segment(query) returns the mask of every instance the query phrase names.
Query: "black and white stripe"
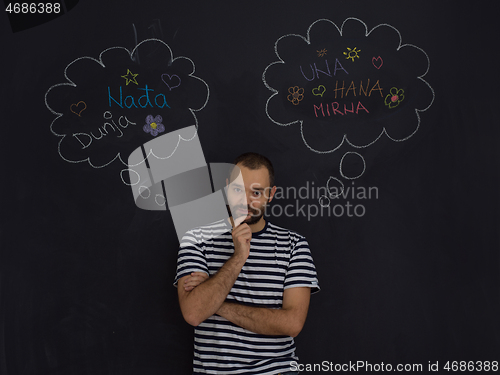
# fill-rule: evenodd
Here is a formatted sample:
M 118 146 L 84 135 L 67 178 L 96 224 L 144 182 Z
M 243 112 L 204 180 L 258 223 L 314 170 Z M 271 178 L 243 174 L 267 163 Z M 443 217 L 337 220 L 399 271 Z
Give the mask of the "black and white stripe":
M 311 287 L 312 293 L 319 291 L 315 268 L 306 238 L 297 233 L 266 222 L 265 228 L 261 232 L 252 233 L 250 254 L 227 298 L 232 301 L 256 307 L 277 308 L 282 307 L 284 289 L 296 287 Z M 290 370 L 290 361 L 296 361 L 294 339 L 288 336 L 274 336 L 260 335 L 244 329 L 217 315 L 213 315 L 195 328 L 194 359 L 194 372 L 210 374 L 242 374 L 269 375 Z M 178 256 L 177 271 L 174 286 L 182 277 L 194 272 L 203 272 L 213 275 L 218 271 L 234 252 L 230 225 L 223 220 L 213 224 L 188 231 L 182 239 Z

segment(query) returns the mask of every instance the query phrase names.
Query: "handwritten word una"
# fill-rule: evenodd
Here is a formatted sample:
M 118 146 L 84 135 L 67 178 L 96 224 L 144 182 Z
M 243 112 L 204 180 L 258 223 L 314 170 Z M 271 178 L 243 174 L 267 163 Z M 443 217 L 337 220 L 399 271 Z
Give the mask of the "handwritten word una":
M 325 59 L 326 71 L 318 69 L 315 62 L 313 65 L 309 64 L 312 74 L 312 78 L 308 78 L 304 73 L 302 66 L 300 66 L 300 70 L 302 74 L 303 77 L 308 81 L 312 81 L 315 79 L 319 79 L 319 73 L 321 73 L 327 76 L 332 77 L 332 74 L 327 59 Z M 339 60 L 337 59 L 336 58 L 333 74 L 333 76 L 336 76 L 338 70 L 342 70 L 343 71 L 347 74 L 349 74 L 341 64 Z M 314 64 L 314 69 L 313 67 Z

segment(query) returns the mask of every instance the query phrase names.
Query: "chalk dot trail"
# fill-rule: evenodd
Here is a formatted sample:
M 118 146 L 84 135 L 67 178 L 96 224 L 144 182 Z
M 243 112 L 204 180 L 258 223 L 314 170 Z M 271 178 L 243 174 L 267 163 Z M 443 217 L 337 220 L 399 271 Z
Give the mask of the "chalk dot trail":
M 412 44 L 403 44 L 402 37 L 398 29 L 386 23 L 379 24 L 371 29 L 359 18 L 348 18 L 339 26 L 327 19 L 318 19 L 309 26 L 305 35 L 287 34 L 278 38 L 273 47 L 278 60 L 271 63 L 263 70 L 262 81 L 271 93 L 265 104 L 265 112 L 270 121 L 281 126 L 297 126 L 306 149 L 317 154 L 327 154 L 337 152 L 346 144 L 357 151 L 345 151 L 340 162 L 337 179 L 354 180 L 361 177 L 366 169 L 366 161 L 362 151 L 375 143 L 384 136 L 395 142 L 401 142 L 410 138 L 419 130 L 421 118 L 420 113 L 424 112 L 433 104 L 435 96 L 433 88 L 425 79 L 430 67 L 430 59 L 424 50 Z M 294 87 L 304 89 L 302 97 L 295 91 L 295 97 L 286 91 L 291 82 Z M 325 196 L 320 198 L 320 204 L 327 204 L 331 197 Z M 333 175 L 326 184 L 327 189 L 332 180 Z M 290 97 L 283 101 L 283 95 Z

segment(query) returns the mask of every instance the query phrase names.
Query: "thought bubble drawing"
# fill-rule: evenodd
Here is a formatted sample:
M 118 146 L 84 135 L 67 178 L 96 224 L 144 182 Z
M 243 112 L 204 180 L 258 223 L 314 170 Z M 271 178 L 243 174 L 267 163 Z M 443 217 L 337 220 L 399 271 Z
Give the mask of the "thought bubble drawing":
M 275 50 L 278 60 L 268 65 L 263 72 L 263 82 L 272 93 L 266 103 L 266 113 L 270 120 L 280 126 L 297 125 L 297 133 L 310 151 L 321 154 L 333 153 L 345 144 L 360 151 L 345 153 L 339 168 L 339 176 L 350 179 L 358 178 L 363 174 L 366 164 L 360 152 L 384 136 L 396 142 L 407 140 L 416 133 L 420 125 L 420 112 L 426 111 L 434 102 L 434 89 L 423 79 L 430 67 L 429 56 L 420 48 L 411 44 L 403 44 L 400 32 L 389 24 L 379 24 L 369 31 L 365 23 L 355 18 L 347 18 L 340 28 L 330 20 L 320 19 L 310 25 L 305 36 L 294 34 L 283 35 L 275 42 Z M 345 159 L 358 159 L 361 170 L 359 174 L 348 175 L 341 164 Z M 291 102 L 289 88 L 303 87 L 303 98 Z
M 132 152 L 128 158 L 129 168 L 121 172 L 129 175 L 129 182 L 136 206 L 144 210 L 163 211 L 170 210 L 173 222 L 179 241 L 188 230 L 211 223 L 219 222 L 222 227 L 229 223 L 228 218 L 232 216 L 236 226 L 247 217 L 238 212 L 238 207 L 227 200 L 228 188 L 225 182 L 241 181 L 239 186 L 244 186 L 241 174 L 238 167 L 229 163 L 207 163 L 198 136 L 186 141 L 186 138 L 196 130 L 191 128 L 186 128 L 164 134 L 146 143 Z M 174 148 L 175 152 L 167 157 L 160 157 L 156 156 L 165 148 L 170 149 Z M 222 233 L 216 232 L 214 236 Z
M 201 79 L 194 76 L 195 64 L 186 57 L 173 57 L 170 47 L 159 39 L 149 39 L 140 43 L 131 51 L 121 47 L 108 48 L 100 54 L 99 58 L 81 57 L 68 64 L 63 73 L 68 82 L 53 85 L 45 94 L 46 107 L 56 116 L 50 127 L 53 134 L 60 137 L 58 151 L 63 159 L 71 163 L 87 162 L 94 168 L 105 167 L 117 159 L 126 166 L 121 172 L 120 176 L 124 184 L 130 186 L 136 207 L 146 210 L 164 211 L 170 210 L 179 241 L 187 230 L 216 221 L 227 224 L 231 215 L 236 225 L 246 218 L 226 201 L 226 181 L 242 177 L 235 165 L 224 163 L 206 163 L 201 144 L 197 135 L 198 125 L 195 113 L 205 107 L 209 97 L 209 86 Z
M 193 61 L 186 57 L 174 57 L 171 49 L 166 43 L 158 39 L 147 39 L 140 43 L 131 51 L 122 47 L 112 47 L 103 51 L 97 59 L 85 56 L 74 60 L 65 67 L 64 74 L 67 82 L 56 84 L 49 88 L 45 95 L 46 106 L 56 117 L 51 124 L 50 128 L 53 134 L 60 138 L 58 146 L 59 155 L 66 161 L 72 163 L 87 162 L 94 168 L 102 168 L 117 160 L 126 166 L 131 167 L 125 160 L 135 150 L 152 139 L 166 133 L 174 134 L 178 133 L 178 139 L 164 148 L 155 150 L 158 158 L 166 158 L 172 155 L 181 140 L 188 141 L 196 137 L 198 124 L 195 113 L 204 108 L 209 98 L 209 88 L 205 81 L 195 76 L 195 66 Z M 189 129 L 189 133 L 182 129 Z

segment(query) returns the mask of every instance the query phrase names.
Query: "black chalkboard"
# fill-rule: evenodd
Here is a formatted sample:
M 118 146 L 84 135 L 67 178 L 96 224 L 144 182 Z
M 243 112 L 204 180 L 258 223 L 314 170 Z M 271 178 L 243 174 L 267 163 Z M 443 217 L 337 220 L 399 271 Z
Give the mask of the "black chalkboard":
M 500 360 L 499 155 L 497 42 L 495 9 L 492 1 L 479 7 L 467 1 L 410 1 L 219 2 L 109 1 L 82 0 L 62 3 L 60 15 L 44 18 L 4 12 L 0 24 L 1 47 L 2 191 L 4 202 L 0 240 L 0 374 L 191 374 L 193 329 L 181 318 L 174 281 L 178 243 L 174 211 L 167 206 L 165 189 L 128 164 L 130 154 L 147 155 L 149 145 L 168 133 L 184 131 L 184 139 L 195 139 L 205 165 L 228 163 L 245 151 L 264 153 L 274 163 L 278 193 L 268 212 L 268 220 L 306 235 L 316 264 L 321 292 L 312 296 L 307 323 L 296 341 L 301 364 L 331 366 L 358 363 L 360 372 L 390 366 L 421 364 L 423 371 L 479 369 Z M 178 144 L 160 143 L 158 159 L 167 158 Z M 144 209 L 136 204 L 145 190 L 156 200 Z

